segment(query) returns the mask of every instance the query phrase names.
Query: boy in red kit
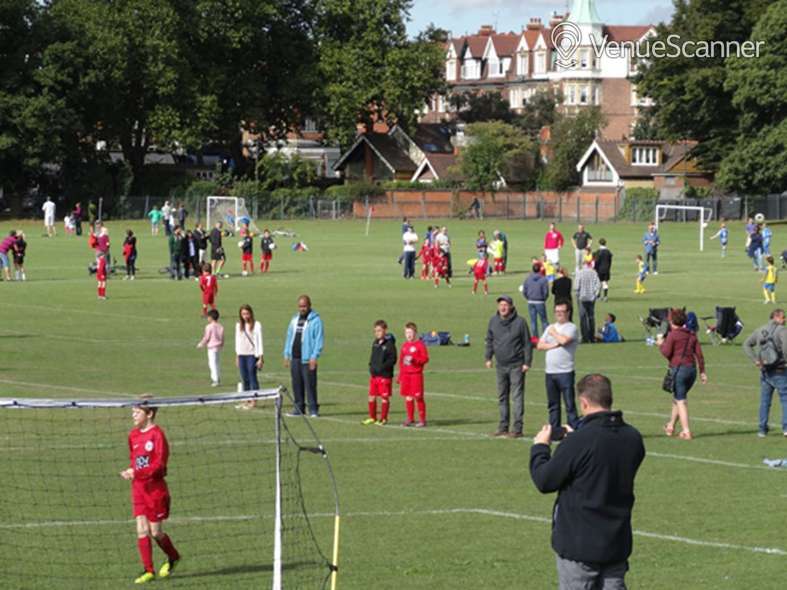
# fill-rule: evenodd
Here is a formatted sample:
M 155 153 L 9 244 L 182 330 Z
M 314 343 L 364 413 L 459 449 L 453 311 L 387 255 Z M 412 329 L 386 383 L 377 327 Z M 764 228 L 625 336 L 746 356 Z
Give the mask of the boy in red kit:
M 260 245 L 261 245 L 261 260 L 260 269 L 262 273 L 269 272 L 273 250 L 277 247 L 270 233 L 270 232 L 266 227 L 263 232 Z
M 242 239 L 239 243 L 242 253 L 242 276 L 247 276 L 253 273 L 253 235 L 246 226 L 245 231 L 242 235 Z
M 133 515 L 136 520 L 138 550 L 145 570 L 133 583 L 142 584 L 155 580 L 151 537 L 167 555 L 167 560 L 159 570 L 159 577 L 168 577 L 174 569 L 181 557 L 169 537 L 162 531 L 162 522 L 169 517 L 170 497 L 165 479 L 169 452 L 167 439 L 161 428 L 154 424 L 157 408 L 148 406 L 146 402 L 141 402 L 132 409 L 133 428 L 128 437 L 131 467 L 121 472 L 121 477 L 132 482 L 132 495 Z
M 475 263 L 472 269 L 474 277 L 474 280 L 472 290 L 472 295 L 476 294 L 479 281 L 483 282 L 484 295 L 488 295 L 488 284 L 487 280 L 489 265 L 488 259 L 486 254 L 482 254 Z
M 204 263 L 202 266 L 202 273 L 199 279 L 199 286 L 202 293 L 202 313 L 203 317 L 206 317 L 208 312 L 208 307 L 214 310 L 216 309 L 215 301 L 215 297 L 218 291 L 218 283 L 216 275 L 212 274 L 210 264 Z
M 397 361 L 397 352 L 394 337 L 387 333 L 387 323 L 383 320 L 378 320 L 374 325 L 374 339 L 369 364 L 370 375 L 368 403 L 369 407 L 369 417 L 361 423 L 367 425 L 376 424 L 380 426 L 387 425 L 394 368 Z M 379 421 L 377 417 L 377 397 L 381 398 L 381 412 Z
M 448 274 L 448 259 L 444 252 L 443 252 L 438 248 L 434 248 L 432 256 L 433 256 L 432 261 L 434 276 L 434 285 L 437 289 L 441 278 L 444 279 L 449 288 L 451 288 L 451 283 Z
M 98 298 L 102 300 L 106 300 L 106 290 L 107 268 L 107 264 L 106 255 L 102 252 L 98 252 L 96 272 Z
M 399 362 L 400 368 L 398 380 L 400 387 L 400 395 L 405 398 L 405 403 L 407 419 L 403 426 L 426 427 L 426 408 L 424 398 L 424 378 L 423 373 L 424 367 L 429 361 L 428 351 L 422 341 L 418 339 L 416 324 L 410 322 L 405 325 L 405 342 L 401 349 Z M 414 423 L 414 413 L 416 405 L 419 415 L 419 423 Z
M 422 263 L 421 280 L 428 280 L 431 271 L 432 259 L 432 247 L 428 239 L 425 239 L 419 252 L 416 257 L 416 260 L 420 258 Z

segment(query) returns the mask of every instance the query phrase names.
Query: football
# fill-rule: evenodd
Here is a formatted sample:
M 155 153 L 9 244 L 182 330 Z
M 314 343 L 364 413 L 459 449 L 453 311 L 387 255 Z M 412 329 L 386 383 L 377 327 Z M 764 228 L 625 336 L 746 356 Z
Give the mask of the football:
M 755 213 L 754 220 L 758 223 L 763 223 L 765 220 L 765 215 L 762 213 L 757 213 L 756 215 Z

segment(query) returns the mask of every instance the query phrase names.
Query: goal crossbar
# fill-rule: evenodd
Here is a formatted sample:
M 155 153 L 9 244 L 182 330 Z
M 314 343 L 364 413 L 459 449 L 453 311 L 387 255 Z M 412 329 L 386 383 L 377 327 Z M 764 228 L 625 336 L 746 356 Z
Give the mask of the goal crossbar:
M 694 211 L 698 213 L 699 233 L 699 250 L 704 252 L 704 232 L 706 224 L 713 218 L 713 211 L 711 208 L 702 206 L 676 205 L 671 205 L 663 204 L 661 205 L 656 205 L 655 212 L 655 226 L 658 231 L 660 222 L 662 218 L 661 213 L 671 210 L 684 211 Z

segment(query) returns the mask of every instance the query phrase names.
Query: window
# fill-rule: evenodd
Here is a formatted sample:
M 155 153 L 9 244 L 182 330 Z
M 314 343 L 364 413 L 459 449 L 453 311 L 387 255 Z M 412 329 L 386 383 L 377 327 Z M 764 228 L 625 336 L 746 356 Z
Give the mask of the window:
M 517 55 L 517 76 L 528 76 L 528 55 L 525 51 Z
M 480 79 L 480 60 L 471 59 L 466 61 L 462 67 L 462 79 Z
M 658 165 L 658 151 L 656 147 L 634 147 L 632 150 L 632 163 L 635 165 L 646 165 L 651 166 Z
M 307 117 L 304 122 L 303 127 L 303 131 L 308 132 L 317 132 L 317 125 L 314 119 Z
M 524 107 L 526 103 L 527 99 L 531 95 L 531 90 L 527 90 L 523 88 L 511 88 L 509 94 L 509 101 L 511 109 L 519 109 Z
M 568 85 L 566 88 L 565 99 L 565 103 L 571 105 L 576 104 L 576 87 L 573 85 Z
M 586 86 L 579 86 L 579 104 L 586 105 L 589 101 L 589 88 Z
M 579 52 L 579 67 L 582 69 L 588 69 L 589 65 L 589 54 L 590 52 L 586 49 L 584 49 Z
M 451 59 L 446 61 L 446 79 L 450 81 L 456 80 L 456 65 L 457 63 L 455 59 Z
M 488 71 L 490 77 L 500 77 L 503 75 L 502 68 L 502 63 L 496 59 L 492 60 L 490 59 L 488 63 Z
M 437 104 L 436 109 L 438 113 L 445 113 L 446 111 L 446 100 L 444 96 L 440 95 L 438 95 L 436 101 Z
M 597 86 L 593 88 L 593 104 L 597 105 L 601 104 L 600 100 L 600 96 L 599 87 Z
M 535 65 L 534 70 L 536 74 L 542 74 L 546 73 L 546 51 L 542 50 L 535 53 Z

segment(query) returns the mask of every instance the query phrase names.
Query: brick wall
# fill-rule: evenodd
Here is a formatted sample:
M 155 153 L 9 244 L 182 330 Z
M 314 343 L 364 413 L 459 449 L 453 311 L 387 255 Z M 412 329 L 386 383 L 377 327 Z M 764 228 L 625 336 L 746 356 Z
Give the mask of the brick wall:
M 630 137 L 633 123 L 636 117 L 636 109 L 631 106 L 632 90 L 632 83 L 626 79 L 617 79 L 607 78 L 602 81 L 601 95 L 602 109 L 608 125 L 602 130 L 602 136 L 607 139 L 619 140 L 623 137 Z
M 368 204 L 374 207 L 373 217 L 378 218 L 442 218 L 466 215 L 475 197 L 481 201 L 483 216 L 516 219 L 560 219 L 594 221 L 607 221 L 615 218 L 620 207 L 619 194 L 615 191 L 580 191 L 561 193 L 548 191 L 480 193 L 468 191 L 432 190 L 422 191 L 412 190 L 389 191 L 383 196 L 369 198 Z M 366 200 L 359 200 L 352 205 L 354 217 L 366 217 Z

